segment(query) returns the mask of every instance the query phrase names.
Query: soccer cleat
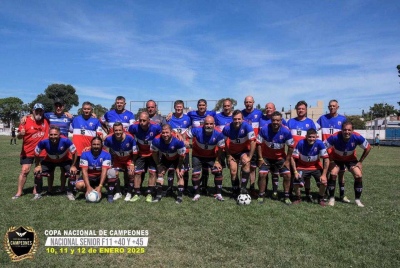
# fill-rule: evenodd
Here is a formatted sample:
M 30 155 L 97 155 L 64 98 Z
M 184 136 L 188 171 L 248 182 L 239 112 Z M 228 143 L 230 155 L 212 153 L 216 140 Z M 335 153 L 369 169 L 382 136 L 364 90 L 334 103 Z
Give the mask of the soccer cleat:
M 340 201 L 344 203 L 351 203 L 351 202 L 348 198 L 347 196 L 342 196 L 344 197 L 340 197 Z
M 364 207 L 364 204 L 361 203 L 360 199 L 356 199 L 355 202 L 358 207 Z
M 131 193 L 127 193 L 125 199 L 124 197 L 124 201 L 130 201 L 132 197 L 132 194 Z
M 272 196 L 271 197 L 272 199 L 277 200 L 278 198 L 278 192 L 273 192 Z
M 122 198 L 122 194 L 120 193 L 116 193 L 113 197 L 113 199 L 114 201 L 119 199 Z
M 333 197 L 332 196 L 329 200 L 328 205 L 330 206 L 334 206 L 335 204 L 335 198 Z
M 263 204 L 265 201 L 264 197 L 259 197 L 257 200 L 258 204 Z
M 42 198 L 42 195 L 40 194 L 35 194 L 33 198 L 31 199 L 34 200 L 38 200 Z
M 219 201 L 224 201 L 224 199 L 221 194 L 216 194 L 215 197 L 216 200 Z
M 319 206 L 320 205 L 323 207 L 327 206 L 326 205 L 326 203 L 322 198 L 319 202 Z
M 176 201 L 176 204 L 181 204 L 183 201 L 181 197 L 178 197 Z
M 196 194 L 193 198 L 192 201 L 198 201 L 200 198 L 200 194 Z
M 149 203 L 152 202 L 153 198 L 151 194 L 147 194 L 145 200 L 145 201 Z
M 161 200 L 161 196 L 157 196 L 151 201 L 154 203 L 160 202 Z
M 288 205 L 292 205 L 292 203 L 290 199 L 289 198 L 285 198 L 284 201 L 285 204 Z
M 67 196 L 68 200 L 73 201 L 75 200 L 75 197 L 73 193 L 71 192 L 67 192 Z
M 22 196 L 20 195 L 14 195 L 12 198 L 12 200 L 15 200 L 19 198 L 20 197 Z
M 314 200 L 312 195 L 308 195 L 306 198 L 307 202 L 312 203 L 314 203 Z
M 128 200 L 131 202 L 135 202 L 139 200 L 140 198 L 140 196 L 136 194 L 135 194 L 132 199 Z
M 108 195 L 107 200 L 109 203 L 113 203 L 114 199 L 114 196 L 112 195 Z

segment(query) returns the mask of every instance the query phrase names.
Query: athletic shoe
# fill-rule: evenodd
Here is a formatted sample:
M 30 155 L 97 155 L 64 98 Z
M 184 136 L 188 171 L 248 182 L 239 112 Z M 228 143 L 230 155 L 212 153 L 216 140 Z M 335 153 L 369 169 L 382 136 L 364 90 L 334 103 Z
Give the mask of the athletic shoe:
M 68 200 L 73 201 L 75 200 L 75 197 L 73 193 L 71 192 L 67 192 L 67 196 Z
M 344 196 L 340 198 L 340 201 L 344 203 L 351 203 L 351 202 L 348 198 L 347 196 Z
M 119 199 L 122 198 L 122 194 L 120 193 L 116 193 L 113 197 L 113 199 L 114 201 Z
M 272 196 L 271 197 L 272 199 L 277 200 L 278 198 L 278 192 L 273 192 Z
M 364 207 L 364 204 L 361 203 L 360 199 L 356 199 L 355 202 L 356 203 L 358 207 Z
M 161 196 L 157 196 L 151 201 L 154 203 L 160 202 L 161 200 Z
M 108 195 L 107 200 L 109 203 L 113 203 L 114 199 L 114 196 L 112 195 Z
M 326 205 L 326 203 L 322 198 L 319 202 L 319 206 L 320 205 L 323 207 L 327 206 Z
M 127 193 L 125 199 L 124 197 L 124 201 L 130 201 L 132 197 L 132 194 L 131 193 Z
M 20 195 L 14 195 L 12 198 L 12 200 L 15 200 L 19 198 L 20 197 L 22 196 Z
M 288 205 L 292 205 L 292 203 L 290 199 L 289 198 L 285 198 L 284 201 L 285 204 Z
M 291 203 L 295 204 L 299 204 L 303 201 L 300 199 L 301 198 L 297 199 Z
M 193 198 L 192 201 L 198 201 L 200 198 L 200 194 L 196 194 Z
M 181 197 L 178 197 L 176 201 L 176 204 L 181 204 L 183 201 Z
M 264 197 L 259 197 L 257 200 L 258 204 L 263 204 L 265 201 Z
M 152 202 L 153 198 L 151 194 L 147 194 L 145 201 L 148 202 Z
M 35 194 L 33 198 L 31 199 L 34 200 L 38 200 L 42 198 L 42 195 L 40 194 Z
M 219 201 L 224 201 L 224 199 L 221 194 L 216 194 L 215 197 L 216 200 Z
M 330 206 L 334 206 L 335 204 L 335 198 L 333 197 L 332 196 L 329 200 L 328 205 Z
M 314 200 L 312 195 L 308 195 L 306 198 L 307 202 L 312 203 L 314 203 Z
M 135 194 L 131 200 L 130 198 L 130 202 L 135 202 L 139 200 L 140 198 L 140 196 L 136 194 Z

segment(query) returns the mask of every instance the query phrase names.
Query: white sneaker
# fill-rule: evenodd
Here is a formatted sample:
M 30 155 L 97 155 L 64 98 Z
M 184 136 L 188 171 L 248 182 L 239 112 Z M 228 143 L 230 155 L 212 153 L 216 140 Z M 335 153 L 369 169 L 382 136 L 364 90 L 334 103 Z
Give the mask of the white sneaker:
M 350 199 L 346 196 L 342 197 L 341 196 L 341 201 L 344 203 L 351 203 Z
M 356 203 L 358 207 L 364 207 L 364 204 L 361 203 L 360 199 L 356 199 L 355 202 Z
M 42 198 L 42 195 L 40 194 L 34 194 L 34 196 L 32 200 L 38 200 Z
M 193 198 L 192 201 L 198 201 L 200 198 L 200 194 L 196 194 Z
M 329 200 L 328 205 L 330 206 L 334 206 L 335 204 L 335 198 L 333 197 L 332 196 Z
M 114 201 L 119 199 L 122 198 L 122 194 L 120 193 L 116 193 L 113 198 Z
M 219 201 L 224 201 L 224 199 L 221 194 L 217 194 L 216 196 L 215 194 L 215 199 Z
M 132 194 L 131 193 L 127 193 L 125 198 L 124 201 L 130 201 L 131 197 L 132 199 Z M 114 199 L 115 201 L 115 197 L 114 195 Z
M 75 200 L 75 197 L 72 192 L 67 192 L 67 196 L 68 200 L 73 201 Z

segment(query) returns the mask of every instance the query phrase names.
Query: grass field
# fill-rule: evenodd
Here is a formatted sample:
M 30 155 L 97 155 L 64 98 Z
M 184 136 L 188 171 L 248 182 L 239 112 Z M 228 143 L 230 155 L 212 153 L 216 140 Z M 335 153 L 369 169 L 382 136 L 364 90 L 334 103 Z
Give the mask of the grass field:
M 199 202 L 194 203 L 186 196 L 182 205 L 176 205 L 172 198 L 165 198 L 159 203 L 148 204 L 141 200 L 135 203 L 129 203 L 119 200 L 110 205 L 104 199 L 98 204 L 89 204 L 82 199 L 71 202 L 64 196 L 46 197 L 38 201 L 32 201 L 33 174 L 30 174 L 25 189 L 25 195 L 15 201 L 10 199 L 16 192 L 17 178 L 20 170 L 19 159 L 20 146 L 9 146 L 9 137 L 0 137 L 1 152 L 0 161 L 0 198 L 1 206 L 0 215 L 1 239 L 10 226 L 29 226 L 34 228 L 39 236 L 40 246 L 33 260 L 26 260 L 13 264 L 2 246 L 0 252 L 0 267 L 90 267 L 126 267 L 130 266 L 149 267 L 340 267 L 400 267 L 400 244 L 399 181 L 400 148 L 386 147 L 372 150 L 364 165 L 364 189 L 362 200 L 366 207 L 361 209 L 354 204 L 353 180 L 347 172 L 346 194 L 353 201 L 350 205 L 337 202 L 335 207 L 322 207 L 304 202 L 296 206 L 286 206 L 281 202 L 269 200 L 261 206 L 254 202 L 248 206 L 239 206 L 232 200 L 217 202 L 211 197 L 202 197 Z M 96 230 L 100 229 L 149 230 L 149 244 L 144 254 L 94 254 L 54 255 L 46 252 L 44 231 L 52 229 L 60 230 L 79 229 Z M 226 175 L 223 186 L 229 187 L 230 183 Z M 59 185 L 59 180 L 55 179 L 55 185 Z M 214 185 L 210 179 L 209 185 Z

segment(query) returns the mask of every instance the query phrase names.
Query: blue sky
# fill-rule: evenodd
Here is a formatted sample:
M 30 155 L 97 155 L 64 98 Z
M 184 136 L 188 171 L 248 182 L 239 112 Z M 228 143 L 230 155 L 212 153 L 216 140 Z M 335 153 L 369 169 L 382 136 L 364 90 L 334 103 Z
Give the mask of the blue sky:
M 264 105 L 268 102 L 274 102 L 278 109 L 293 107 L 298 100 L 305 100 L 314 107 L 317 100 L 323 100 L 325 107 L 330 99 L 339 99 L 341 114 L 361 114 L 362 109 L 368 110 L 374 103 L 386 102 L 399 108 L 400 86 L 396 67 L 400 62 L 400 1 L 319 1 L 239 1 L 235 0 L 217 1 L 108 1 L 104 0 L 92 1 L 40 1 L 0 0 L 0 98 L 15 96 L 21 98 L 26 103 L 30 102 L 50 84 L 57 83 L 70 84 L 76 88 L 81 103 L 88 100 L 109 108 L 117 95 L 126 96 L 129 107 L 135 112 L 140 104 L 132 101 L 144 101 L 150 99 L 161 101 L 209 99 L 214 100 L 231 96 L 239 102 L 237 108 L 243 108 L 243 99 L 248 95 L 254 96 L 256 104 Z M 170 103 L 160 103 L 160 109 L 163 114 L 170 110 Z M 214 107 L 210 101 L 209 108 Z M 193 101 L 190 106 L 196 107 Z

